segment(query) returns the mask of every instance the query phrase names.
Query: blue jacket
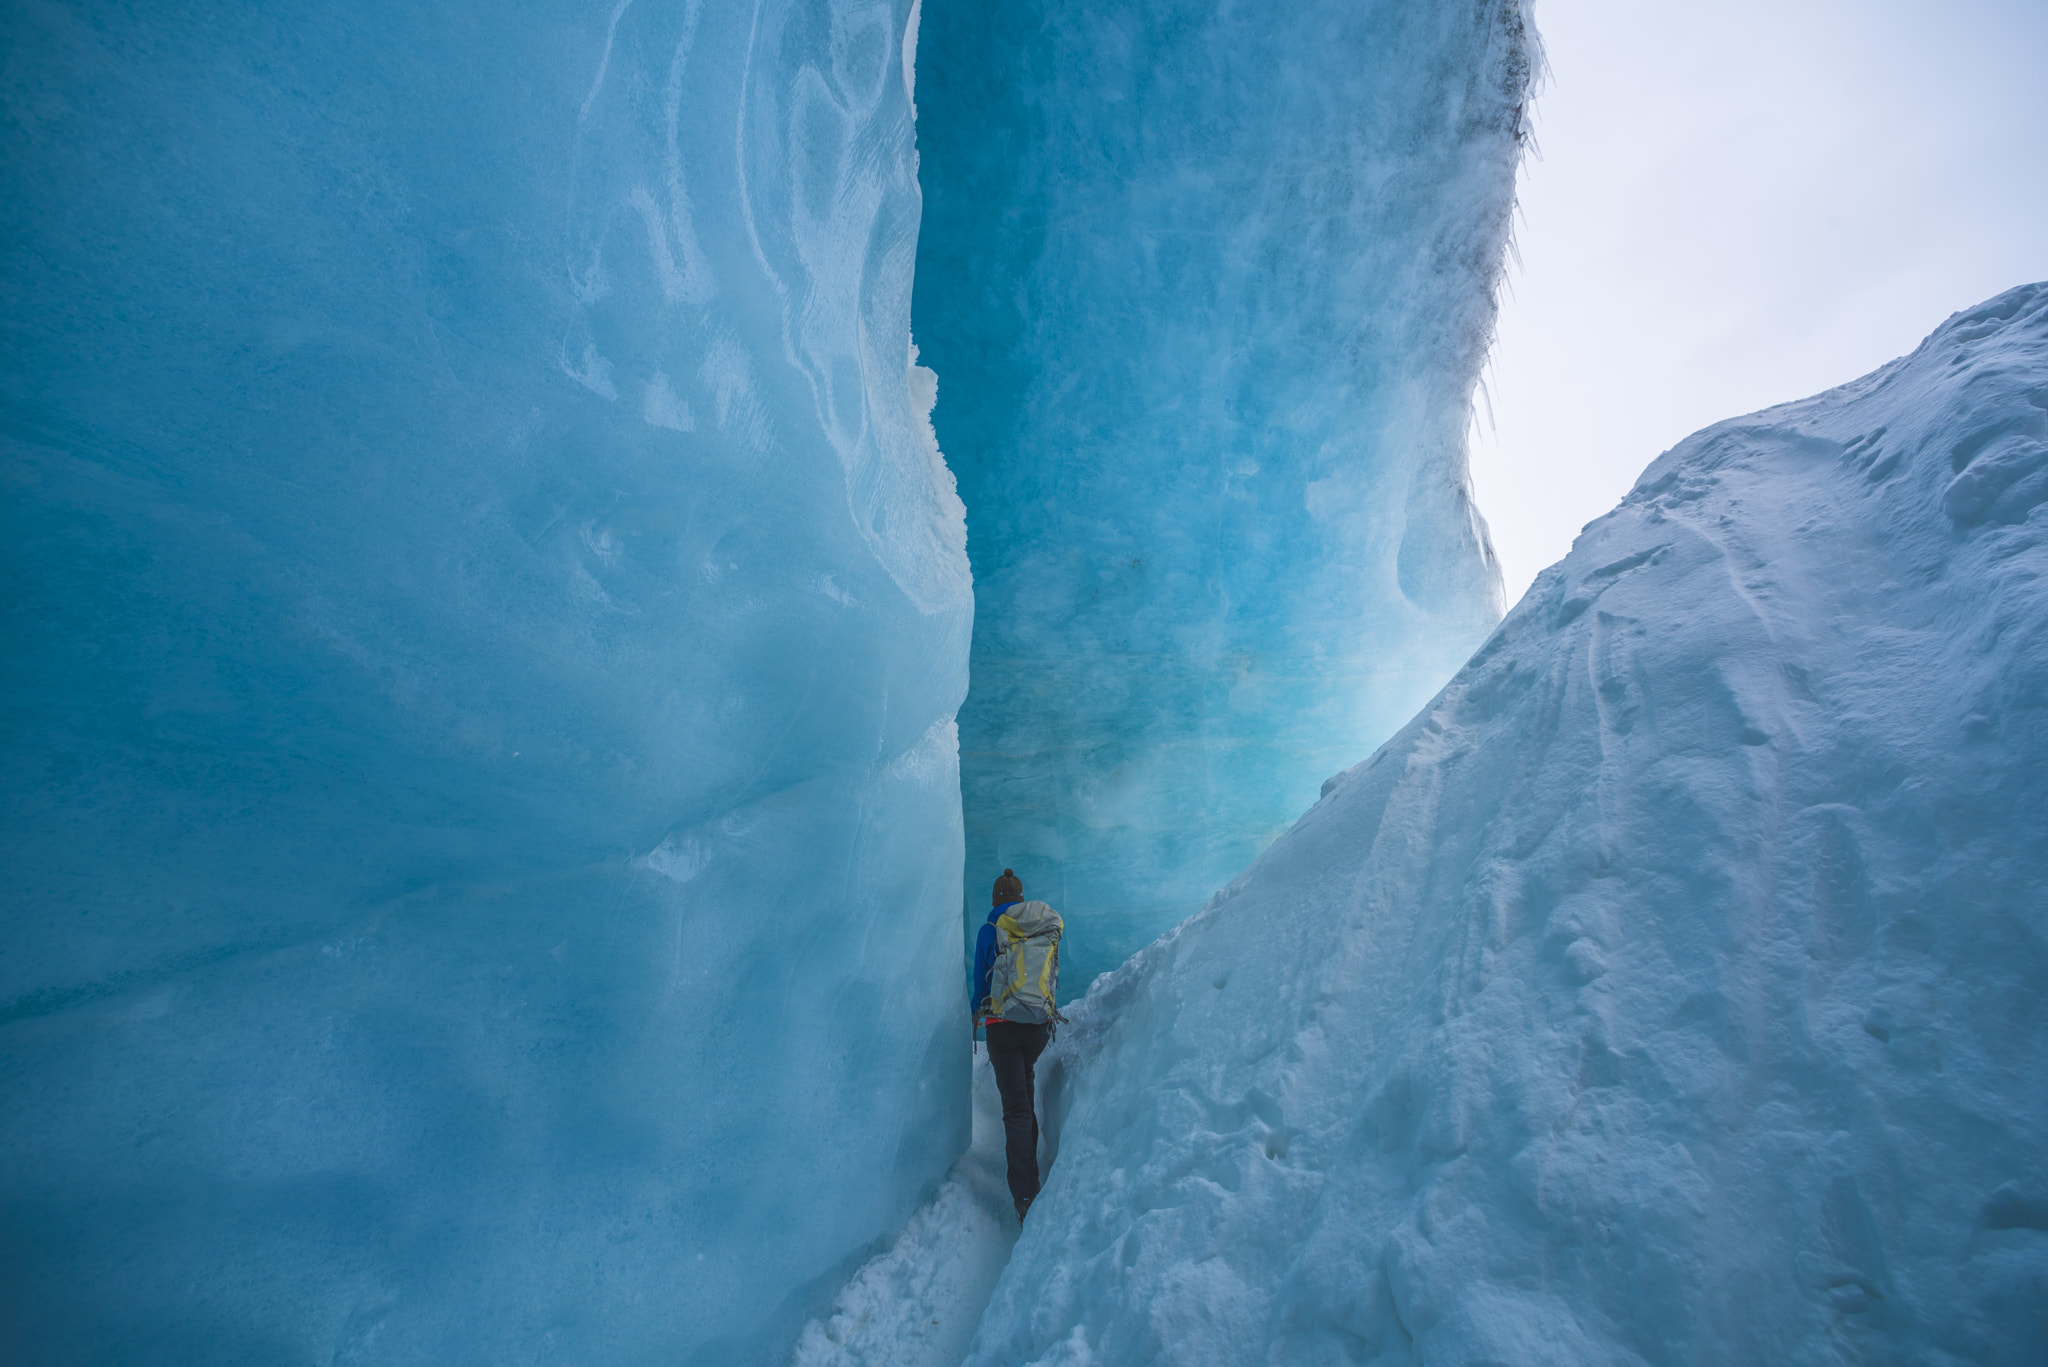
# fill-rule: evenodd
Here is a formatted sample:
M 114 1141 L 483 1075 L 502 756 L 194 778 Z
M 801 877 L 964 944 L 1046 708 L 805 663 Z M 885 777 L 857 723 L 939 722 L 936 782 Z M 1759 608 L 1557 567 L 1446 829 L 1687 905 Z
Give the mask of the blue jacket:
M 995 922 L 1009 908 L 1020 904 L 1021 898 L 999 904 L 993 907 L 985 923 L 978 933 L 974 959 L 971 1003 L 970 1010 L 978 1023 L 990 994 L 992 969 L 997 955 L 997 938 Z

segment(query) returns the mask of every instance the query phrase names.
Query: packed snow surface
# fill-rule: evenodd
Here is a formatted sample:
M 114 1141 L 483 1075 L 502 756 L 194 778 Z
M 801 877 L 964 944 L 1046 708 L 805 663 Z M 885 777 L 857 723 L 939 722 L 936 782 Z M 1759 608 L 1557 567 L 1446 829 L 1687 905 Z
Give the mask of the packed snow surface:
M 871 1259 L 839 1293 L 829 1311 L 807 1325 L 799 1339 L 791 1367 L 958 1367 L 1019 1232 L 1007 1186 L 1001 1101 L 984 1048 L 974 1046 L 972 1145 L 936 1193 L 884 1252 Z
M 1030 894 L 1071 910 L 1062 974 L 1071 994 L 1197 908 L 1312 803 L 1322 778 L 1372 751 L 1443 683 L 1500 618 L 1498 575 L 1466 486 L 1464 430 L 1492 323 L 1534 54 L 1522 0 L 1301 0 L 1281 5 L 1182 0 L 987 0 L 924 7 L 918 96 L 926 207 L 916 283 L 917 336 L 947 388 L 933 416 L 967 506 L 976 600 L 971 692 L 960 717 L 970 925 L 979 925 L 990 879 L 1014 866 Z
M 1843 388 L 1704 430 L 1658 459 L 1616 511 L 1590 525 L 1437 698 L 1371 759 L 1330 781 L 1320 802 L 1238 881 L 1093 992 L 1042 1069 L 1058 1157 L 966 1358 L 977 1367 L 1288 1364 L 1999 1363 L 2037 1362 L 2048 1332 L 2048 549 L 2048 285 L 2031 285 L 1952 318 L 1915 353 Z
M 970 604 L 962 513 L 925 421 L 934 378 L 910 367 L 910 284 L 919 214 L 906 36 L 913 0 L 622 0 L 493 6 L 48 0 L 9 9 L 0 195 L 0 532 L 7 631 L 0 688 L 0 1361 L 47 1363 L 718 1364 L 772 1360 L 944 1178 L 968 1140 L 955 709 L 964 693 Z

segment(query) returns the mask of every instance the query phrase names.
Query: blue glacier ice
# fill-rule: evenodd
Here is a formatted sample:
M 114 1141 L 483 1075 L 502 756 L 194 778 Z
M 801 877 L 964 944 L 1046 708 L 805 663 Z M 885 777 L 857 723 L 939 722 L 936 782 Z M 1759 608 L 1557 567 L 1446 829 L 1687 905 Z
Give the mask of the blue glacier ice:
M 506 9 L 33 0 L 10 11 L 0 196 L 0 460 L 8 638 L 0 684 L 0 1362 L 55 1363 L 1054 1365 L 2027 1361 L 2048 1334 L 2047 1045 L 2048 285 L 2025 286 L 1951 319 L 1916 353 L 1838 390 L 1707 429 L 1666 454 L 1507 617 L 1464 473 L 1464 429 L 1491 315 L 1535 46 L 1523 1 L 1238 3 L 597 0 Z M 1069 915 L 1071 1021 L 1040 1068 L 1048 1185 L 1022 1231 L 1006 1212 L 990 1073 L 970 1060 L 959 915 L 1006 862 Z
M 0 216 L 0 422 L 7 610 L 0 1025 L 0 1358 L 11 1363 L 721 1363 L 764 1360 L 931 1189 L 967 1142 L 955 730 L 971 614 L 961 510 L 925 422 L 933 381 L 910 367 L 910 286 L 918 224 L 906 0 L 728 5 L 682 0 L 492 6 L 48 2 L 9 9 Z
M 1911 355 L 1830 392 L 1704 429 L 1655 461 L 1616 510 L 1591 524 L 1440 694 L 1373 757 L 1330 780 L 1318 805 L 1205 908 L 1094 987 L 1040 1069 L 1052 1169 L 972 1339 L 970 1367 L 1289 1364 L 2012 1363 L 2039 1361 L 2048 1330 L 2048 854 L 2048 282 L 2018 288 L 1951 318 Z M 942 1244 L 917 1223 L 888 1255 L 901 1268 Z M 894 1362 L 848 1331 L 840 1363 Z
M 1070 995 L 1200 905 L 1313 802 L 1321 779 L 1367 754 L 1442 684 L 1500 617 L 1498 572 L 1466 484 L 1465 429 L 1491 326 L 1535 52 L 1521 0 L 1464 5 L 1325 0 L 1275 6 L 1171 0 L 991 0 L 927 6 L 922 22 L 919 138 L 927 200 L 914 307 L 920 345 L 946 386 L 933 419 L 967 505 L 977 608 L 969 698 L 960 718 L 970 917 L 978 923 L 989 879 L 1009 865 L 1068 916 L 1063 978 Z

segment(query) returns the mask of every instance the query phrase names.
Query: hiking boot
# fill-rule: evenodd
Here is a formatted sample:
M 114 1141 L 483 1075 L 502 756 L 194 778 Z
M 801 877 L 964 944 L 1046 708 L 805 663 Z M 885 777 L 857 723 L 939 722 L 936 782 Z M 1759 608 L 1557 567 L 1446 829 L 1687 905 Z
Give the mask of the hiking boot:
M 1020 1224 L 1024 1221 L 1027 1213 L 1035 1198 L 1030 1196 L 1025 1198 L 1017 1199 L 1013 1202 Z

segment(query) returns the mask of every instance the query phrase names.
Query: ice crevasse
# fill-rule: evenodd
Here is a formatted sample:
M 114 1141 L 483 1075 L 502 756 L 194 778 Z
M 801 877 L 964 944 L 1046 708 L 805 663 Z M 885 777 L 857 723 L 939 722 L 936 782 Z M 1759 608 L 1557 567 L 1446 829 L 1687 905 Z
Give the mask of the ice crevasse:
M 947 238 L 1007 333 L 951 333 L 976 508 L 1153 510 L 1090 583 L 1090 517 L 993 520 L 977 626 L 964 510 L 935 441 L 909 323 L 919 232 L 912 0 L 552 0 L 502 13 L 435 4 L 45 2 L 11 15 L 0 205 L 0 549 L 8 591 L 0 709 L 0 1358 L 27 1363 L 725 1363 L 844 1359 L 921 1363 L 1508 1361 L 2012 1359 L 2043 1332 L 2041 869 L 2043 291 L 2020 291 L 1953 321 L 1918 354 L 1839 392 L 1708 431 L 1671 454 L 1529 596 L 1443 694 L 1206 909 L 1100 985 L 1044 1067 L 1051 1184 L 1014 1251 L 964 1020 L 959 739 L 972 631 L 1030 687 L 977 702 L 984 844 L 1179 879 L 1157 902 L 1102 895 L 1105 963 L 1167 923 L 1313 798 L 1329 735 L 1363 735 L 1427 674 L 1482 638 L 1495 608 L 1458 439 L 1487 324 L 1528 72 L 1518 4 L 1226 6 L 990 7 L 1028 61 L 994 122 L 1058 151 L 1057 183 L 1000 180 L 982 202 L 1005 235 Z M 1283 93 L 1309 129 L 1357 136 L 1335 170 L 1257 156 L 1258 111 Z M 1192 116 L 1074 142 L 1136 97 Z M 1374 640 L 1440 650 L 1406 674 L 1354 670 Z M 1099 283 L 1129 265 L 1157 306 L 1120 316 Z M 1122 753 L 1122 788 L 1080 790 L 1075 777 Z M 1091 213 L 1123 235 L 1095 257 L 1074 225 Z M 1277 93 L 1292 42 L 1322 75 Z
M 1515 1363 L 2020 1363 L 2048 1339 L 2048 845 L 2048 284 L 2024 286 L 1950 319 L 1914 353 L 1840 389 L 1705 429 L 1655 461 L 1618 508 L 1589 526 L 1441 693 L 1372 758 L 1335 777 L 1302 820 L 1201 912 L 1096 986 L 1043 1070 L 1054 1168 L 973 1340 L 970 1364 Z

